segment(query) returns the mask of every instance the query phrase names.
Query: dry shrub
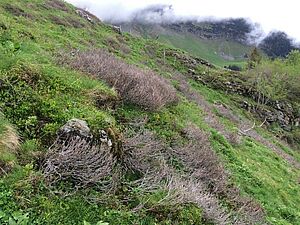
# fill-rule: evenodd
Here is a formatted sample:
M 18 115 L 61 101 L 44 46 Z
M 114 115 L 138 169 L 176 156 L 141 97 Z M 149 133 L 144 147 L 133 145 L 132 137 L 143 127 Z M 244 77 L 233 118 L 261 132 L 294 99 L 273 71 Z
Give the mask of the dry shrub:
M 78 20 L 76 19 L 71 18 L 67 18 L 67 23 L 68 21 L 69 26 L 76 28 L 82 28 L 86 26 Z
M 50 9 L 55 9 L 67 12 L 69 11 L 69 9 L 65 3 L 61 0 L 47 0 L 49 1 L 45 2 L 43 6 L 45 7 L 43 8 Z
M 52 21 L 51 22 L 57 25 L 65 26 L 67 26 L 65 27 L 70 26 L 67 20 L 63 18 L 57 17 L 59 16 L 52 15 L 48 18 Z
M 126 43 L 123 38 L 119 38 L 123 36 L 117 36 L 117 38 L 115 38 L 111 36 L 108 36 L 104 42 L 105 45 L 108 46 L 110 52 L 115 52 L 119 51 L 125 55 L 130 53 L 131 51 L 131 50 Z
M 189 175 L 193 182 L 199 182 L 207 188 L 211 194 L 227 199 L 228 203 L 239 213 L 240 213 L 239 218 L 236 218 L 234 224 L 253 223 L 261 223 L 264 219 L 264 213 L 262 207 L 252 199 L 241 196 L 240 190 L 230 184 L 228 174 L 219 158 L 211 148 L 209 138 L 208 140 L 208 135 L 195 126 L 191 124 L 183 131 L 184 136 L 190 141 L 186 145 L 173 148 L 174 154 L 182 161 L 184 168 L 188 170 Z
M 53 15 L 52 14 L 49 18 L 52 22 L 52 23 L 63 26 L 67 27 L 82 28 L 86 26 L 78 20 L 71 18 L 67 17 L 67 18 L 60 17 Z
M 127 159 L 126 163 L 130 169 L 139 173 L 141 177 L 132 183 L 138 186 L 142 191 L 151 192 L 157 190 L 162 190 L 169 194 L 156 205 L 149 209 L 147 209 L 147 205 L 140 205 L 135 208 L 135 210 L 144 209 L 142 210 L 154 210 L 153 207 L 158 208 L 165 206 L 173 208 L 181 204 L 193 203 L 204 210 L 205 218 L 213 221 L 218 224 L 228 224 L 229 214 L 224 210 L 216 197 L 211 194 L 202 180 L 198 180 L 189 173 L 179 175 L 169 162 L 173 152 L 166 148 L 166 147 L 151 131 L 144 130 L 134 135 L 133 137 L 127 138 L 124 144 L 125 152 L 127 152 Z
M 57 139 L 49 149 L 42 164 L 42 168 L 45 179 L 48 185 L 52 187 L 58 184 L 62 181 L 71 184 L 75 187 L 75 190 L 84 188 L 88 186 L 96 186 L 105 193 L 118 191 L 118 189 L 122 180 L 122 175 L 126 174 L 126 169 L 123 162 L 124 154 L 122 145 L 118 136 L 117 132 L 110 128 L 106 131 L 102 130 L 94 135 L 92 133 L 86 122 L 78 119 L 71 119 L 58 131 Z
M 239 189 L 233 186 L 229 181 L 228 174 L 219 158 L 210 146 L 209 136 L 194 125 L 190 124 L 182 133 L 189 142 L 184 144 L 171 147 L 166 147 L 151 131 L 143 130 L 136 133 L 133 137 L 127 138 L 124 147 L 127 154 L 126 163 L 133 171 L 138 171 L 140 178 L 134 182 L 137 185 L 144 191 L 165 190 L 168 194 L 156 207 L 164 206 L 175 207 L 179 204 L 194 203 L 203 209 L 205 218 L 212 221 L 217 224 L 262 224 L 264 220 L 264 213 L 260 205 L 251 199 L 246 197 L 241 196 Z M 226 199 L 227 201 L 235 211 L 231 213 L 227 212 L 219 201 L 219 199 Z M 170 161 L 173 158 L 177 159 L 182 166 L 182 170 L 179 174 Z M 146 205 L 141 205 L 136 208 L 145 210 Z M 138 124 L 143 123 L 145 119 L 141 121 L 137 121 Z M 131 127 L 137 129 L 135 125 Z
M 20 16 L 28 18 L 32 18 L 33 16 L 30 14 L 26 12 L 22 9 L 14 5 L 13 5 L 8 4 L 4 6 L 4 9 L 13 15 L 18 17 Z
M 160 208 L 176 209 L 178 205 L 192 203 L 203 209 L 205 219 L 218 224 L 244 224 L 261 223 L 261 208 L 253 203 L 252 199 L 241 198 L 237 188 L 231 188 L 227 186 L 227 174 L 218 158 L 211 149 L 206 134 L 192 125 L 183 132 L 190 143 L 174 148 L 168 147 L 151 132 L 134 125 L 128 131 L 123 143 L 119 147 L 123 157 L 117 157 L 121 154 L 115 152 L 113 145 L 103 144 L 108 142 L 98 141 L 89 135 L 89 129 L 84 122 L 82 128 L 80 132 L 70 133 L 70 127 L 79 127 L 74 125 L 66 127 L 67 135 L 61 133 L 54 145 L 49 149 L 43 171 L 47 181 L 51 184 L 55 184 L 62 180 L 71 181 L 78 187 L 82 188 L 90 184 L 96 185 L 106 192 L 116 191 L 125 184 L 140 190 L 141 195 L 163 190 L 167 195 L 157 203 L 148 205 L 145 201 L 132 210 L 154 211 Z M 230 199 L 231 205 L 237 204 L 232 208 L 238 212 L 230 213 L 221 204 L 220 199 Z M 180 172 L 172 165 L 171 159 L 175 157 L 181 161 L 183 168 Z M 129 172 L 132 180 L 124 179 Z M 143 124 L 145 119 L 137 123 Z
M 197 127 L 195 125 L 189 124 L 189 126 L 183 130 L 183 134 L 185 135 L 189 142 L 183 146 L 178 146 L 173 149 L 173 154 L 177 157 L 182 161 L 185 168 L 189 170 L 191 176 L 196 180 L 200 181 L 210 188 L 213 193 L 225 191 L 226 187 L 228 174 L 227 173 L 221 162 L 216 154 L 211 148 L 209 139 L 209 135 L 202 131 Z
M 89 185 L 97 185 L 98 188 L 106 193 L 118 190 L 124 182 L 133 187 L 139 187 L 142 193 L 150 193 L 159 190 L 165 191 L 168 195 L 156 205 L 151 207 L 155 207 L 166 206 L 176 208 L 177 204 L 194 203 L 203 209 L 207 218 L 219 224 L 224 224 L 227 219 L 228 215 L 222 208 L 217 199 L 207 191 L 205 186 L 188 175 L 184 176 L 177 175 L 175 170 L 168 163 L 169 157 L 166 146 L 151 132 L 146 130 L 139 131 L 132 136 L 125 138 L 123 145 L 124 156 L 121 158 L 116 156 L 113 150 L 113 145 L 105 144 L 109 142 L 103 142 L 103 137 L 106 141 L 105 135 L 100 137 L 100 142 L 96 140 L 90 133 L 89 129 L 84 121 L 70 120 L 58 133 L 58 138 L 46 155 L 45 162 L 43 166 L 43 172 L 47 182 L 50 186 L 59 184 L 60 181 L 66 181 L 70 182 L 77 188 L 83 188 Z M 129 172 L 135 174 L 136 178 L 128 183 L 128 180 L 124 180 L 124 176 Z M 152 210 L 143 204 L 134 209 L 134 211 L 141 209 L 145 210 Z
M 169 170 L 166 162 L 164 152 L 165 148 L 164 144 L 159 140 L 156 137 L 153 133 L 147 130 L 136 133 L 133 137 L 126 137 L 124 145 L 124 150 L 127 154 L 127 157 L 125 159 L 125 163 L 129 169 L 138 174 L 142 176 L 142 183 L 148 187 L 145 189 L 155 189 L 162 179 L 163 180 L 169 174 Z M 141 182 L 138 179 L 137 183 Z
M 133 65 L 129 65 L 103 50 L 98 49 L 85 52 L 78 52 L 71 58 L 63 59 L 73 68 L 95 76 L 107 82 L 111 86 L 115 88 L 123 100 L 149 110 L 158 110 L 163 107 L 177 102 L 178 100 L 175 90 L 170 83 L 152 71 L 141 69 Z
M 107 179 L 112 173 L 112 169 L 115 162 L 110 152 L 110 148 L 106 145 L 102 144 L 100 145 L 94 145 L 87 140 L 76 136 L 63 142 L 56 142 L 49 150 L 47 154 L 44 169 L 45 178 L 52 185 L 60 181 L 71 181 L 81 187 L 91 184 L 105 184 L 109 183 Z
M 180 204 L 193 203 L 200 207 L 204 210 L 204 216 L 207 220 L 211 221 L 215 224 L 222 224 L 220 225 L 229 224 L 233 224 L 233 223 L 230 217 L 231 216 L 222 206 L 218 198 L 209 192 L 204 185 L 200 182 L 196 181 L 192 178 L 184 177 L 178 177 L 174 176 L 166 185 L 166 189 L 169 193 L 167 197 L 164 201 L 168 202 L 174 205 Z

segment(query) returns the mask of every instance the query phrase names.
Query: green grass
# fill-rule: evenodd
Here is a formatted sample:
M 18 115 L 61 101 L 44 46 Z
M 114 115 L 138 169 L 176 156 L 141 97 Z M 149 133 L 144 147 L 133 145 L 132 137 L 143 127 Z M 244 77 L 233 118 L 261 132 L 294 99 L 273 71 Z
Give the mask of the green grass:
M 214 147 L 224 158 L 228 162 L 227 166 L 233 174 L 234 181 L 241 188 L 242 192 L 254 197 L 263 207 L 266 211 L 268 221 L 274 224 L 299 224 L 300 218 L 299 197 L 300 190 L 297 179 L 298 179 L 300 174 L 299 171 L 294 168 L 274 153 L 269 149 L 261 145 L 250 139 L 245 139 L 242 144 L 233 148 L 225 140 L 217 134 L 214 134 L 212 138 L 212 143 Z
M 181 130 L 192 123 L 207 133 L 212 133 L 211 142 L 213 147 L 224 160 L 231 175 L 232 182 L 239 187 L 244 195 L 252 197 L 261 203 L 266 212 L 268 220 L 273 224 L 299 224 L 299 203 L 300 189 L 297 181 L 300 173 L 277 156 L 270 150 L 250 139 L 244 139 L 240 145 L 231 146 L 220 134 L 204 122 L 205 113 L 201 107 L 181 96 L 180 103 L 157 112 L 148 112 L 127 104 L 121 104 L 115 110 L 97 104 L 99 96 L 109 97 L 112 101 L 116 100 L 117 95 L 113 88 L 109 87 L 101 81 L 73 70 L 61 66 L 61 52 L 70 52 L 75 49 L 106 48 L 129 63 L 153 70 L 165 77 L 171 78 L 173 71 L 169 69 L 174 61 L 167 59 L 163 65 L 163 50 L 168 47 L 156 41 L 137 38 L 126 34 L 121 36 L 102 23 L 92 24 L 77 15 L 73 7 L 68 5 L 69 12 L 52 9 L 45 9 L 43 0 L 19 1 L 1 0 L 0 6 L 0 108 L 5 116 L 0 115 L 0 139 L 7 125 L 14 125 L 22 138 L 19 156 L 12 155 L 6 160 L 14 160 L 18 165 L 6 176 L 0 177 L 0 224 L 72 224 L 83 224 L 84 220 L 94 224 L 100 221 L 116 224 L 205 224 L 202 215 L 202 210 L 191 204 L 168 207 L 158 207 L 157 205 L 167 194 L 160 190 L 147 194 L 141 193 L 137 190 L 127 190 L 124 195 L 111 195 L 107 196 L 93 188 L 86 189 L 69 196 L 62 196 L 59 189 L 50 191 L 45 184 L 39 170 L 35 166 L 34 153 L 45 151 L 55 138 L 58 128 L 71 118 L 85 119 L 93 131 L 109 127 L 116 127 L 122 130 L 125 125 L 120 121 L 129 121 L 138 117 L 148 117 L 147 128 L 155 132 L 167 145 L 177 141 L 182 141 Z M 215 53 L 220 50 L 237 57 L 243 55 L 248 49 L 235 43 L 228 42 L 199 40 L 193 37 L 163 36 L 163 41 L 201 57 L 221 67 L 229 63 Z M 206 97 L 209 103 L 220 102 L 227 105 L 241 116 L 249 116 L 233 102 L 238 99 L 227 96 L 223 93 L 191 81 L 190 86 Z M 83 28 L 58 25 L 51 20 L 52 14 L 66 22 L 70 19 L 78 20 Z M 23 9 L 30 17 L 14 16 L 2 7 L 8 4 Z M 234 129 L 234 125 L 224 118 L 220 119 L 228 129 Z M 132 211 L 139 204 L 144 204 L 148 210 Z M 288 148 L 283 148 L 289 153 L 299 160 L 299 154 Z M 178 64 L 177 71 L 186 72 L 188 68 Z M 225 71 L 216 69 L 209 71 L 219 76 Z M 243 65 L 245 61 L 239 60 L 230 63 Z M 268 137 L 273 136 L 262 129 L 261 133 Z M 121 50 L 120 46 L 130 48 L 127 53 Z M 132 202 L 124 201 L 129 195 Z M 111 46 L 107 40 L 114 42 Z M 2 154 L 0 159 L 7 157 Z M 91 203 L 91 199 L 98 201 Z M 170 50 L 177 52 L 176 48 Z M 179 85 L 173 81 L 174 86 Z
M 23 137 L 30 138 L 42 137 L 42 140 L 48 141 L 52 139 L 55 131 L 67 121 L 73 118 L 85 119 L 89 123 L 91 127 L 99 129 L 114 124 L 114 119 L 107 113 L 97 108 L 96 101 L 98 99 L 93 99 L 93 95 L 111 96 L 114 99 L 115 93 L 101 82 L 80 74 L 50 65 L 38 65 L 25 62 L 19 62 L 18 65 L 14 66 L 7 71 L 0 73 L 0 78 L 4 83 L 3 85 L 7 87 L 5 91 L 0 91 L 0 95 L 3 100 L 0 104 L 3 112 L 11 122 L 17 126 Z
M 244 138 L 241 144 L 232 146 L 219 134 L 212 130 L 211 142 L 214 148 L 226 162 L 227 168 L 231 171 L 233 180 L 240 188 L 244 194 L 251 196 L 259 202 L 266 211 L 268 221 L 273 224 L 300 224 L 300 208 L 298 203 L 300 200 L 300 188 L 298 182 L 300 171 L 295 168 L 271 150 L 252 139 L 248 138 Z M 235 113 L 243 117 L 248 115 L 241 112 L 235 105 L 229 97 L 222 92 L 216 91 L 195 83 L 191 82 L 194 88 L 200 92 L 209 102 L 221 102 L 231 107 Z M 282 146 L 283 150 L 292 155 L 299 160 L 299 154 L 289 148 Z M 274 137 L 265 130 L 259 128 L 258 132 L 270 140 Z M 228 128 L 234 128 L 234 124 L 227 120 L 221 119 Z M 273 140 L 275 144 L 277 142 Z

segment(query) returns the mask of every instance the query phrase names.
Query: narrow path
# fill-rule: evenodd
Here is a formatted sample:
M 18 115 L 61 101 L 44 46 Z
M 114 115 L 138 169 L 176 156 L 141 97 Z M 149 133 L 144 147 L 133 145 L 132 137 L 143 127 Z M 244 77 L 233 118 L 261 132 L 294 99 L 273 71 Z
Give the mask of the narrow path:
M 191 88 L 189 83 L 187 82 L 187 78 L 183 75 L 179 74 L 172 78 L 179 82 L 177 89 L 180 92 L 190 101 L 191 101 L 197 104 L 204 111 L 205 115 L 204 121 L 208 124 L 213 128 L 220 132 L 227 140 L 232 141 L 235 137 L 236 139 L 238 135 L 230 131 L 219 121 L 218 117 L 214 114 L 213 109 L 214 109 L 212 105 L 205 100 L 205 98 L 196 91 Z

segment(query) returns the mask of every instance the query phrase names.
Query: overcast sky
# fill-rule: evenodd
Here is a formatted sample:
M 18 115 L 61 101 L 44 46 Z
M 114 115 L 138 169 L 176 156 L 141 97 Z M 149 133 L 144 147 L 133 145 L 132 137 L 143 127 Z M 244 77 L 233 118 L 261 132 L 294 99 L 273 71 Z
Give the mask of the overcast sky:
M 130 13 L 138 9 L 154 4 L 169 4 L 173 5 L 174 12 L 179 16 L 192 16 L 209 17 L 222 18 L 233 17 L 231 18 L 241 17 L 250 18 L 255 23 L 260 23 L 265 33 L 267 33 L 273 30 L 280 30 L 285 32 L 290 36 L 300 42 L 300 29 L 299 25 L 300 21 L 300 9 L 298 0 L 250 0 L 191 0 L 112 0 L 66 0 L 69 2 L 77 6 L 88 8 L 92 13 L 96 14 L 99 18 L 104 20 L 113 18 L 126 19 Z

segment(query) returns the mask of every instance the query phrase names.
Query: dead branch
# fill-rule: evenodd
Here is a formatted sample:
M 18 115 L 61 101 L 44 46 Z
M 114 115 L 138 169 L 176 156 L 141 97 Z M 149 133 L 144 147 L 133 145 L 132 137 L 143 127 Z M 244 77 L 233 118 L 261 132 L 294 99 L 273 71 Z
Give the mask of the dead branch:
M 263 126 L 267 121 L 267 117 L 265 117 L 265 119 L 260 125 L 256 126 L 256 122 L 254 121 L 253 125 L 249 128 L 245 130 L 241 130 L 241 129 L 238 130 L 239 134 L 241 134 L 247 136 L 249 135 L 247 133 L 252 130 L 256 128 L 259 128 Z

